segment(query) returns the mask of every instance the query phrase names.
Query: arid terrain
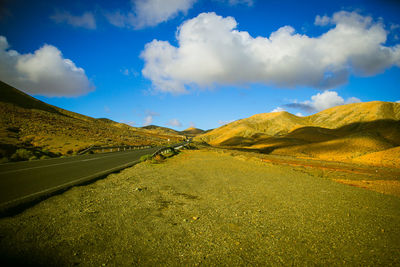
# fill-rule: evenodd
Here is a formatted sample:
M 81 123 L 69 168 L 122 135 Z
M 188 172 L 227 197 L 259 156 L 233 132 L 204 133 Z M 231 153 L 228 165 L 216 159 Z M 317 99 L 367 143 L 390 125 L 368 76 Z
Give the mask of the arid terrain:
M 97 119 L 72 112 L 53 106 L 49 105 L 30 96 L 0 81 L 0 159 L 3 162 L 8 162 L 17 149 L 25 149 L 30 151 L 31 155 L 36 159 L 43 155 L 48 156 L 66 155 L 76 153 L 92 145 L 100 146 L 121 145 L 158 145 L 168 143 L 168 139 L 172 142 L 177 142 L 183 139 L 183 135 L 176 131 L 166 128 L 156 126 L 140 128 L 134 127 L 103 118 Z
M 400 265 L 400 160 L 400 104 L 385 102 L 358 103 L 335 107 L 307 117 L 298 117 L 286 112 L 259 114 L 207 131 L 194 128 L 178 131 L 154 125 L 138 128 L 103 118 L 96 119 L 51 106 L 0 82 L 2 94 L 0 100 L 0 153 L 3 161 L 17 161 L 14 156 L 24 150 L 25 159 L 75 154 L 91 145 L 162 145 L 194 137 L 192 148 L 172 157 L 143 155 L 143 162 L 88 185 L 74 187 L 11 216 L 0 218 L 0 250 L 2 265 L 106 266 L 157 265 L 179 266 L 209 265 L 362 265 Z
M 268 154 L 293 156 L 301 158 L 318 159 L 328 161 L 362 163 L 380 166 L 400 167 L 400 103 L 384 102 L 374 101 L 376 102 L 357 103 L 339 106 L 328 109 L 307 117 L 299 117 L 287 112 L 279 112 L 260 114 L 244 119 L 233 122 L 196 137 L 195 141 L 204 142 L 214 146 L 254 151 Z
M 267 161 L 253 153 L 213 149 L 185 151 L 158 164 L 147 162 L 142 163 L 89 185 L 74 188 L 60 195 L 52 197 L 17 215 L 0 219 L 0 249 L 3 261 L 15 263 L 67 266 L 76 265 L 90 266 L 173 265 L 187 266 L 200 265 L 330 265 L 387 266 L 400 264 L 400 199 L 397 191 L 384 194 L 358 187 L 335 182 L 334 178 L 344 179 L 349 183 L 366 181 L 381 183 L 385 181 L 399 186 L 399 175 L 389 169 L 371 169 L 367 167 L 346 172 L 346 164 L 339 170 L 279 164 Z

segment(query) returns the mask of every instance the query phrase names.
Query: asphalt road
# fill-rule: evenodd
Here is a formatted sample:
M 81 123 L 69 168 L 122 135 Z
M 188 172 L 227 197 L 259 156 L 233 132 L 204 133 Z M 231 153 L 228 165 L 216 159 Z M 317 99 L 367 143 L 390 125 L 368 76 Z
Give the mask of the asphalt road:
M 76 156 L 65 158 L 21 162 L 5 164 L 0 165 L 0 212 L 34 200 L 39 198 L 81 183 L 87 182 L 93 179 L 132 165 L 139 160 L 142 155 L 151 154 L 160 148 L 156 147 L 146 149 L 120 152 L 96 154 Z

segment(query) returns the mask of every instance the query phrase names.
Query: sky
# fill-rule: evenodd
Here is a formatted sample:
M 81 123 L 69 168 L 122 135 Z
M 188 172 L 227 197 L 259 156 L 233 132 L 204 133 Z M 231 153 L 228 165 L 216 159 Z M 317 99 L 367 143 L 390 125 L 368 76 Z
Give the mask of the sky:
M 107 118 L 137 127 L 153 124 L 180 130 L 190 127 L 209 129 L 260 113 L 286 111 L 299 116 L 308 116 L 330 107 L 351 103 L 373 101 L 400 101 L 400 1 L 392 0 L 301 1 L 277 0 L 192 0 L 58 1 L 0 0 L 0 80 L 5 82 L 47 103 L 72 111 L 97 118 Z

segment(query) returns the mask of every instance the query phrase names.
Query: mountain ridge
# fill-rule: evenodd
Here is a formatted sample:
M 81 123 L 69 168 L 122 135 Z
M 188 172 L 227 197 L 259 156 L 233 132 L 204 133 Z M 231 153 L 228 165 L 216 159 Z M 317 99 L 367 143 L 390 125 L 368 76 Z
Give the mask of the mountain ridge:
M 172 130 L 168 134 L 164 133 L 150 131 L 146 129 L 133 127 L 126 124 L 116 122 L 106 118 L 94 118 L 57 107 L 48 104 L 24 93 L 17 89 L 5 83 L 0 81 L 0 112 L 2 115 L 0 119 L 0 157 L 4 158 L 8 158 L 18 149 L 24 148 L 41 155 L 45 152 L 46 155 L 64 155 L 76 153 L 81 150 L 91 145 L 157 145 L 182 140 L 182 136 Z
M 248 118 L 238 120 L 198 136 L 194 140 L 200 142 L 205 142 L 214 146 L 255 150 L 263 153 L 295 156 L 300 157 L 339 161 L 363 161 L 355 159 L 361 157 L 368 160 L 369 164 L 374 163 L 366 154 L 375 153 L 376 157 L 384 156 L 386 160 L 378 159 L 379 163 L 385 161 L 388 166 L 400 166 L 400 161 L 388 159 L 394 153 L 399 153 L 394 148 L 400 145 L 400 103 L 373 101 L 362 103 L 356 103 L 334 107 L 306 117 L 299 117 L 284 111 L 280 112 L 256 114 Z M 388 150 L 388 153 L 376 153 Z

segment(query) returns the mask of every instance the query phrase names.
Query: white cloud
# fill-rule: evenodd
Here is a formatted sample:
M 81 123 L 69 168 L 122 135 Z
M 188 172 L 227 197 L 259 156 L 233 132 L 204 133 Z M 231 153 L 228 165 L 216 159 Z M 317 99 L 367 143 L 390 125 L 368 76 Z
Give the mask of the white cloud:
M 150 111 L 146 111 L 146 115 L 144 119 L 143 126 L 147 126 L 152 124 L 153 122 L 154 117 L 156 116 L 160 116 L 160 114 L 156 112 Z
M 219 125 L 223 125 L 228 124 L 234 121 L 235 120 L 229 120 L 225 121 L 219 120 L 218 123 Z
M 96 29 L 96 21 L 93 14 L 90 12 L 86 12 L 81 15 L 81 16 L 77 15 L 73 15 L 66 11 L 61 12 L 58 11 L 50 17 L 52 20 L 58 23 L 66 23 L 71 25 L 75 27 L 82 27 L 88 29 Z
M 188 92 L 188 88 L 211 87 L 216 84 L 225 85 L 243 85 L 251 83 L 260 83 L 285 87 L 308 86 L 316 88 L 328 89 L 346 83 L 350 74 L 366 76 L 377 74 L 394 65 L 400 66 L 400 45 L 389 47 L 383 45 L 386 41 L 387 34 L 382 23 L 373 21 L 371 17 L 364 17 L 354 12 L 341 11 L 334 14 L 330 20 L 333 27 L 319 37 L 312 37 L 296 33 L 292 26 L 285 26 L 271 33 L 269 37 L 252 37 L 248 32 L 236 30 L 237 23 L 233 17 L 222 17 L 212 13 L 203 13 L 192 19 L 185 21 L 178 29 L 177 35 L 178 44 L 177 48 L 166 41 L 154 40 L 146 45 L 141 55 L 145 63 L 142 73 L 146 77 L 151 80 L 155 89 L 163 92 L 178 93 Z
M 400 100 L 399 100 L 397 101 L 396 102 L 396 103 L 400 103 Z
M 152 124 L 153 120 L 153 116 L 149 115 L 148 115 L 146 116 L 145 116 L 143 124 L 143 126 L 147 126 Z
M 118 27 L 130 27 L 136 29 L 141 29 L 147 27 L 155 26 L 161 23 L 169 20 L 175 17 L 180 13 L 186 14 L 186 13 L 193 5 L 196 0 L 131 0 L 132 10 L 126 14 L 116 11 L 112 13 L 107 13 L 106 17 L 111 24 Z
M 136 125 L 136 122 L 132 121 L 121 120 L 120 123 L 122 123 L 132 126 Z
M 329 17 L 325 15 L 321 17 L 322 16 L 317 15 L 315 19 L 315 20 L 314 24 L 320 26 L 324 26 L 329 24 L 331 20 L 330 19 Z
M 120 70 L 120 71 L 123 75 L 127 76 L 131 76 L 136 77 L 140 74 L 139 73 L 133 69 L 129 69 L 125 68 L 123 69 Z
M 300 112 L 299 112 L 295 114 L 296 116 L 300 117 L 304 117 L 304 115 Z
M 182 127 L 182 123 L 177 119 L 172 119 L 165 125 L 168 125 L 174 127 Z
M 94 90 L 94 86 L 89 81 L 83 69 L 76 66 L 72 60 L 63 58 L 62 52 L 52 45 L 44 45 L 33 53 L 21 54 L 14 50 L 10 50 L 7 40 L 4 36 L 0 36 L 0 79 L 5 82 L 29 94 L 49 96 L 75 96 L 82 95 Z
M 280 107 L 278 107 L 274 109 L 270 112 L 272 113 L 277 112 L 287 111 L 286 110 Z
M 328 90 L 321 93 L 317 93 L 316 95 L 311 96 L 311 100 L 306 101 L 298 103 L 297 102 L 285 105 L 286 107 L 295 108 L 301 109 L 307 112 L 317 112 L 333 107 L 346 104 L 355 103 L 361 102 L 361 100 L 355 97 L 351 97 L 345 100 L 343 97 L 339 96 L 337 92 L 333 91 L 328 91 Z
M 230 5 L 232 6 L 237 5 L 244 4 L 242 5 L 252 6 L 254 5 L 254 1 L 252 0 L 221 0 L 219 1 L 226 2 Z

